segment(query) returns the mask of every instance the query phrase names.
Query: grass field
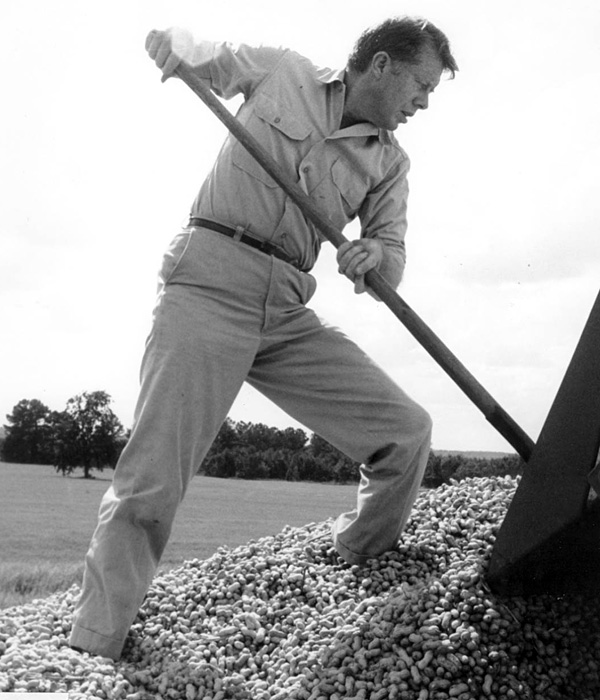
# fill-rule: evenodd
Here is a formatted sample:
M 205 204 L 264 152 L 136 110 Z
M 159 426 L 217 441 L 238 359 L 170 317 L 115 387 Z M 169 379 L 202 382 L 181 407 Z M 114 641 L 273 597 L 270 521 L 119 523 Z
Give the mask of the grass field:
M 100 499 L 110 484 L 111 472 L 99 473 L 97 479 L 85 480 L 78 475 L 63 478 L 50 466 L 8 464 L 0 462 L 0 608 L 21 604 L 67 588 L 81 580 L 83 559 L 95 526 Z M 193 481 L 178 514 L 162 563 L 161 569 L 173 568 L 188 559 L 209 557 L 222 545 L 232 547 L 244 544 L 250 540 L 277 534 L 285 525 L 300 526 L 325 520 L 354 507 L 356 485 L 338 485 L 273 481 L 248 481 L 197 476 Z

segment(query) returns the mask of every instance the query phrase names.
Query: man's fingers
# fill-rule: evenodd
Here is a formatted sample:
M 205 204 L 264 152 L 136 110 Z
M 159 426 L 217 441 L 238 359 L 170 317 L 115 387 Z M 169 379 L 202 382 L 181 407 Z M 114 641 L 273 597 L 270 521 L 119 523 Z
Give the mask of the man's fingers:
M 383 254 L 383 248 L 378 241 L 362 239 L 349 242 L 345 242 L 340 245 L 337 253 L 338 271 L 350 279 L 354 284 L 354 290 L 356 294 L 361 294 L 366 291 L 370 291 L 365 282 L 364 277 L 367 272 L 378 267 L 381 262 Z
M 376 241 L 361 239 L 361 240 L 343 243 L 338 249 L 337 258 L 339 272 L 349 278 L 354 284 L 354 290 L 356 294 L 361 294 L 368 290 L 364 277 L 367 272 L 378 267 L 382 259 L 383 250 L 380 244 Z
M 148 34 L 145 41 L 145 47 L 146 51 L 150 54 L 152 44 L 156 35 L 157 31 L 158 30 L 151 30 Z
M 163 71 L 162 82 L 166 81 L 170 77 L 172 76 L 175 70 L 181 62 L 181 58 L 175 54 L 170 54 L 167 58 L 162 68 Z
M 157 49 L 155 58 L 155 62 L 158 67 L 164 70 L 168 63 L 174 55 L 172 52 L 172 49 L 170 40 L 161 42 Z
M 350 250 L 339 259 L 339 270 L 341 274 L 344 274 L 353 279 L 357 273 L 357 269 L 362 262 L 366 261 L 369 255 L 367 251 L 360 251 L 355 248 Z
M 155 61 L 161 47 L 165 42 L 165 32 L 160 32 L 156 30 L 152 30 L 148 35 L 146 39 L 145 46 L 148 53 L 150 57 Z
M 340 269 L 345 272 L 350 268 L 355 267 L 360 261 L 366 259 L 368 252 L 365 248 L 360 248 L 354 245 L 345 245 L 340 247 L 337 258 Z
M 371 269 L 376 266 L 377 260 L 375 256 L 370 253 L 358 260 L 354 270 L 354 275 L 363 275 Z
M 182 59 L 180 55 L 173 50 L 172 38 L 168 32 L 164 32 L 153 30 L 148 34 L 145 44 L 146 48 L 149 55 L 154 61 L 157 67 L 163 71 L 162 82 L 172 76 Z
M 354 283 L 354 290 L 355 294 L 360 294 L 364 293 L 365 289 L 365 286 L 364 275 L 359 275 L 355 278 Z
M 377 263 L 376 257 L 366 250 L 356 250 L 347 260 L 345 271 L 352 278 L 364 274 L 375 266 Z

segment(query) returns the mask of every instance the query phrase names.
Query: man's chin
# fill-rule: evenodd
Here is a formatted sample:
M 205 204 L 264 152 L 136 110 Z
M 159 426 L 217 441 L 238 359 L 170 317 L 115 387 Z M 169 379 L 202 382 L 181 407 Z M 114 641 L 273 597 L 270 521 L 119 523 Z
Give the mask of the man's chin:
M 401 123 L 406 123 L 406 118 L 404 118 L 404 122 L 401 122 L 401 120 L 391 119 L 387 121 L 379 120 L 378 121 L 372 120 L 369 122 L 378 128 L 390 131 L 395 131 Z
M 389 131 L 395 131 L 398 127 L 400 124 L 400 122 L 396 120 L 393 121 L 391 120 L 387 122 L 381 122 L 374 125 L 378 128 L 383 129 Z
M 406 124 L 408 120 L 406 116 L 402 114 L 402 116 L 396 119 L 390 120 L 388 126 L 382 127 L 390 131 L 395 131 L 401 124 Z

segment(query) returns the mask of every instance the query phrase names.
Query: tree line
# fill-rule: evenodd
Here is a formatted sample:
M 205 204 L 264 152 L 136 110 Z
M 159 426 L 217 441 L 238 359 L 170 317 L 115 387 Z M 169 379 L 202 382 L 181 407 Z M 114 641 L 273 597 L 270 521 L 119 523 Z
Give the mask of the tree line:
M 81 467 L 85 478 L 92 478 L 92 471 L 113 468 L 127 442 L 128 434 L 110 407 L 111 397 L 103 391 L 81 393 L 70 399 L 62 412 L 52 411 L 37 399 L 20 401 L 7 417 L 8 424 L 4 425 L 5 437 L 0 448 L 0 458 L 7 462 L 53 465 L 64 476 Z M 203 475 L 222 478 L 267 479 L 343 483 L 359 482 L 360 464 L 350 459 L 317 434 L 307 435 L 301 428 L 271 428 L 261 423 L 236 422 L 227 417 L 198 471 Z M 431 450 L 422 485 L 435 488 L 453 479 L 459 480 L 472 476 L 521 475 L 524 466 L 520 457 L 514 455 L 491 459 L 448 453 L 438 453 Z
M 351 483 L 360 481 L 360 464 L 350 459 L 315 433 L 309 438 L 302 430 L 289 428 L 283 431 L 260 424 L 236 423 L 227 418 L 200 469 L 206 475 L 224 478 L 265 479 L 280 479 L 294 481 L 310 481 L 342 483 Z M 435 488 L 453 479 L 458 480 L 476 476 L 516 476 L 523 473 L 524 461 L 516 454 L 493 458 L 468 456 L 460 453 L 436 452 L 431 449 L 422 483 L 426 487 Z
M 310 437 L 301 429 L 295 428 L 278 429 L 261 424 L 231 421 L 228 417 L 221 428 L 200 468 L 204 475 L 224 478 L 267 479 L 344 483 L 359 481 L 359 465 L 315 433 Z
M 56 470 L 67 476 L 79 467 L 83 469 L 85 478 L 91 478 L 91 471 L 114 467 L 127 440 L 127 436 L 120 421 L 110 407 L 111 397 L 104 390 L 79 394 L 69 399 L 63 412 L 51 410 L 38 399 L 23 399 L 14 406 L 12 413 L 6 416 L 8 423 L 4 425 L 5 437 L 2 443 L 0 454 L 3 461 L 19 463 L 55 465 Z

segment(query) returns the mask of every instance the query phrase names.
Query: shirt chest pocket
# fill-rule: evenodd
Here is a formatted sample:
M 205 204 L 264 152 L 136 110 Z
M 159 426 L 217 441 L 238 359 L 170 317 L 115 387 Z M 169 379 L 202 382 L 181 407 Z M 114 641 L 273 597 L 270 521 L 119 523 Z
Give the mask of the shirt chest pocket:
M 368 192 L 368 184 L 360 178 L 360 177 L 348 162 L 340 158 L 333 163 L 331 170 L 331 175 L 334 185 L 341 195 L 345 206 L 346 212 L 351 217 L 355 215 L 366 197 Z
M 310 126 L 301 122 L 290 111 L 264 94 L 255 96 L 252 106 L 248 105 L 248 116 L 246 120 L 246 127 L 262 146 L 284 169 L 290 173 L 290 178 L 295 179 L 296 165 L 302 158 L 302 151 L 301 142 L 308 138 L 311 132 Z M 232 161 L 234 165 L 269 187 L 276 188 L 278 185 L 273 179 L 249 152 L 240 143 L 236 143 L 232 150 Z

